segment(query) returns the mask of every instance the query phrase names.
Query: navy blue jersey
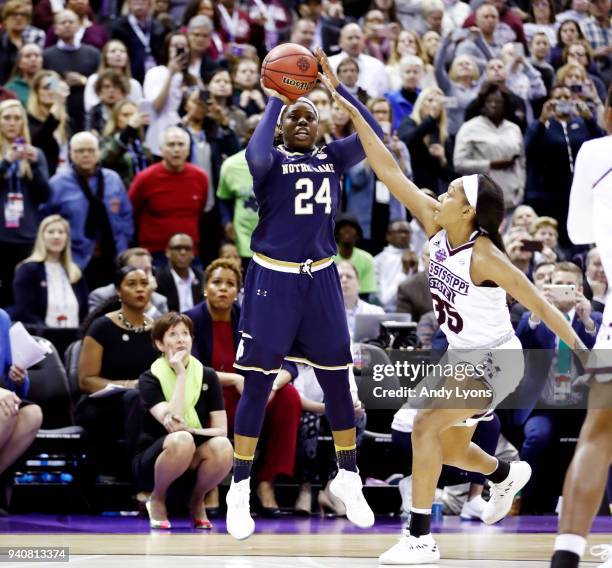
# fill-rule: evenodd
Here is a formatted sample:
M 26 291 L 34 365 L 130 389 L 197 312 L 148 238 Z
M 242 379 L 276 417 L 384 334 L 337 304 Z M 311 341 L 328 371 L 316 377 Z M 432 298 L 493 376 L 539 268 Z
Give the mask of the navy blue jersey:
M 273 96 L 268 102 L 265 112 L 247 147 L 246 157 L 254 182 L 254 191 L 259 207 L 259 222 L 252 236 L 251 249 L 274 259 L 299 263 L 308 259 L 317 260 L 336 255 L 337 247 L 334 237 L 334 222 L 341 198 L 341 178 L 345 170 L 365 159 L 365 154 L 356 134 L 305 153 L 288 151 L 283 147 L 273 147 L 274 129 L 283 102 Z M 382 130 L 364 107 L 343 88 L 339 87 L 339 93 L 356 106 L 382 139 Z

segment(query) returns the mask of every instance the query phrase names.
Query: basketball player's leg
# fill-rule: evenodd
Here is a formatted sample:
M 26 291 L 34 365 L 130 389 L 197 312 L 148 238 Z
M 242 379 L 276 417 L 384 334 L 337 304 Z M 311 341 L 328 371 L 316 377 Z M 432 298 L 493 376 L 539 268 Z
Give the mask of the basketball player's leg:
M 311 363 L 324 394 L 326 416 L 331 427 L 338 463 L 339 473 L 330 485 L 330 491 L 344 503 L 347 510 L 347 517 L 358 526 L 365 528 L 374 524 L 374 514 L 362 495 L 362 484 L 356 464 L 356 443 L 355 410 L 350 390 L 348 366 L 352 363 L 350 348 L 350 340 L 339 279 L 334 265 L 315 273 L 304 301 L 304 318 L 297 333 L 295 347 L 303 356 L 305 361 Z
M 577 568 L 586 546 L 586 539 L 594 517 L 599 509 L 612 461 L 612 410 L 603 407 L 602 401 L 609 401 L 612 394 L 612 383 L 596 383 L 592 386 L 589 399 L 591 406 L 597 404 L 597 408 L 590 407 L 580 433 L 579 441 L 574 456 L 566 474 L 563 490 L 563 503 L 559 528 L 559 534 L 555 542 L 555 551 L 551 564 L 552 568 Z
M 233 479 L 226 499 L 228 504 L 227 527 L 229 533 L 237 539 L 249 538 L 254 529 L 254 522 L 250 515 L 249 501 L 250 497 L 250 476 L 256 448 L 265 416 L 266 406 L 274 380 L 281 368 L 284 356 L 289 350 L 301 316 L 298 287 L 294 280 L 298 275 L 275 272 L 253 263 L 249 268 L 245 282 L 245 295 L 239 328 L 242 334 L 236 354 L 235 367 L 245 376 L 243 392 L 237 407 L 234 428 L 234 440 L 235 446 Z

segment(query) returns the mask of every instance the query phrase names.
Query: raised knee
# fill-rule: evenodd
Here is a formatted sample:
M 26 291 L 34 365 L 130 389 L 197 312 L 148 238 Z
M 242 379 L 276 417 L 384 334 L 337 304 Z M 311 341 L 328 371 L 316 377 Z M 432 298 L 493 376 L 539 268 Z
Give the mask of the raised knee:
M 43 418 L 42 410 L 39 405 L 32 404 L 20 409 L 19 414 L 20 420 L 23 420 L 28 430 L 32 432 L 37 432 L 40 428 L 42 424 Z
M 195 448 L 194 438 L 191 433 L 184 431 L 179 431 L 168 434 L 165 443 L 165 449 L 178 454 L 186 454 L 193 455 Z
M 232 445 L 228 438 L 223 436 L 217 436 L 209 441 L 211 457 L 220 462 L 231 464 L 233 459 L 234 450 Z

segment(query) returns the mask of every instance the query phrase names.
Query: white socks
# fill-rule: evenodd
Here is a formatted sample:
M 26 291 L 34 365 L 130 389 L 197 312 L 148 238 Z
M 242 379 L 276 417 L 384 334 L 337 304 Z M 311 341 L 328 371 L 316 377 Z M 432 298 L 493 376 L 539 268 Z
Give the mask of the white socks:
M 586 548 L 586 539 L 578 535 L 570 534 L 561 534 L 556 537 L 554 551 L 562 550 L 572 552 L 582 558 Z

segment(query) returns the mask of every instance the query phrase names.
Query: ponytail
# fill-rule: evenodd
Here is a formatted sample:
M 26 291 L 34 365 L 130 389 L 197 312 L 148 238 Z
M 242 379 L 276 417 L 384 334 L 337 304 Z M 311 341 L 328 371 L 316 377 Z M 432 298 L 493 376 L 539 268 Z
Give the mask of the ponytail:
M 504 253 L 506 252 L 502 237 L 499 230 L 504 218 L 505 212 L 504 199 L 503 192 L 497 183 L 490 177 L 486 174 L 478 174 L 478 194 L 476 210 L 476 225 L 483 235 L 487 236 L 498 249 Z

